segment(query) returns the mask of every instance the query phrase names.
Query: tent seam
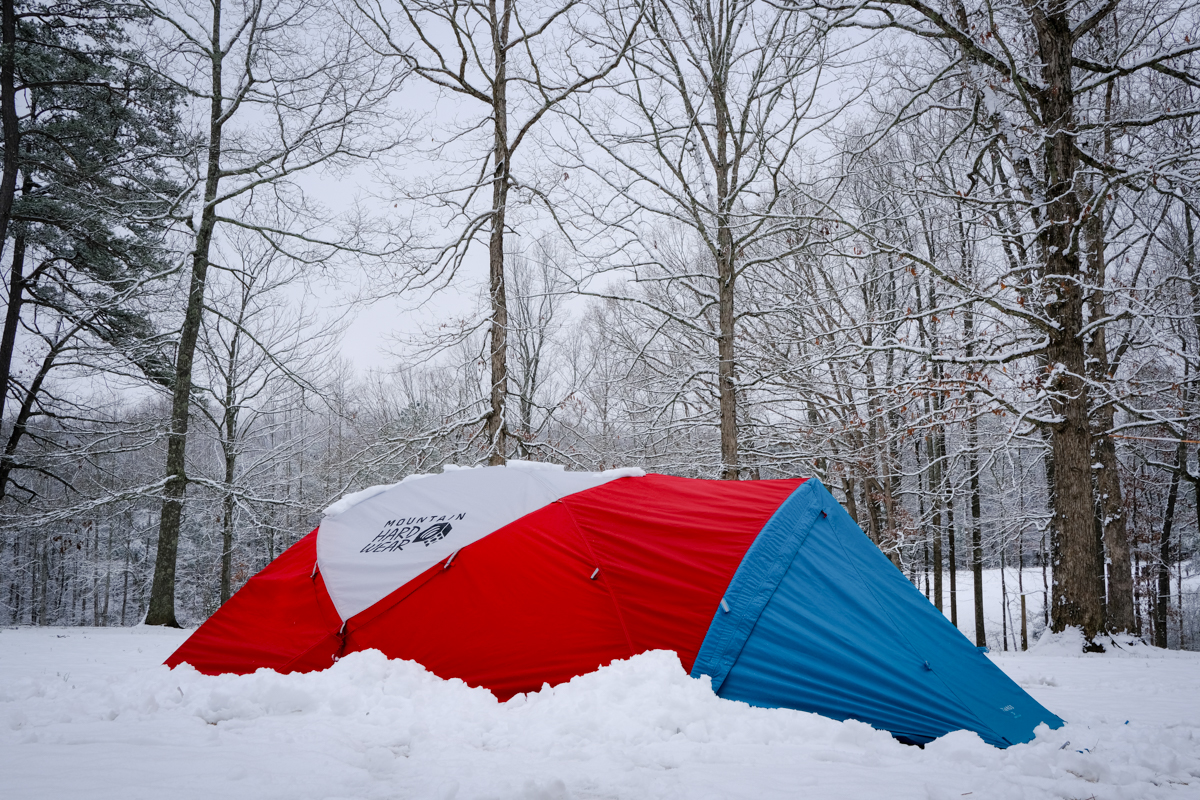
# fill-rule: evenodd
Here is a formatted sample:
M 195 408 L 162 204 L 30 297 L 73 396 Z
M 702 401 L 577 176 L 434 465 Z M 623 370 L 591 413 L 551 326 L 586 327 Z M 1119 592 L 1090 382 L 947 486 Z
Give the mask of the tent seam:
M 815 498 L 804 497 L 799 500 L 807 504 L 797 513 L 800 523 L 792 531 L 782 534 L 773 545 L 764 544 L 763 549 L 771 548 L 770 552 L 755 553 L 755 563 L 766 562 L 767 566 L 758 577 L 745 576 L 744 581 L 754 584 L 734 596 L 734 604 L 738 607 L 735 620 L 725 623 L 719 622 L 720 614 L 715 614 L 709 630 L 721 626 L 712 648 L 717 653 L 706 660 L 714 668 L 705 674 L 709 674 L 714 694 L 720 690 L 757 625 L 759 618 L 778 588 L 790 565 L 807 539 L 821 509 Z M 768 529 L 786 504 L 794 498 L 814 479 L 808 479 L 784 500 L 768 520 L 746 553 L 723 595 L 727 599 L 743 568 L 755 570 L 748 560 L 760 535 Z M 696 675 L 705 643 L 703 641 L 691 674 Z M 743 610 L 747 606 L 758 609 L 752 620 Z M 790 557 L 785 564 L 779 556 L 790 550 Z
M 575 518 L 569 506 L 561 499 L 553 502 L 560 504 L 578 535 L 584 544 L 596 567 L 600 569 L 602 582 L 613 604 L 614 610 L 626 641 L 631 657 L 637 654 L 635 650 L 619 603 L 613 590 L 611 583 L 604 579 L 604 566 L 600 562 L 595 550 Z

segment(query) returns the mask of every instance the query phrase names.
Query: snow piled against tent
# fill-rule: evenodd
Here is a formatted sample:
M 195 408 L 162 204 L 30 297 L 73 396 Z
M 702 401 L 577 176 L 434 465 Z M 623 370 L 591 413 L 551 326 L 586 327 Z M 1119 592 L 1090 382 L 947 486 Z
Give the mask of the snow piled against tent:
M 997 659 L 1014 679 L 1069 722 L 1062 730 L 1041 730 L 1035 742 L 998 751 L 971 733 L 954 733 L 921 749 L 905 746 L 860 722 L 838 722 L 796 711 L 761 709 L 718 699 L 705 682 L 687 677 L 673 652 L 651 652 L 501 705 L 489 692 L 436 678 L 414 663 L 388 660 L 376 651 L 353 653 L 321 673 L 205 677 L 187 667 L 171 671 L 158 665 L 186 633 L 151 629 L 57 629 L 0 630 L 0 769 L 7 798 L 177 798 L 754 798 L 811 796 L 825 798 L 1143 798 L 1200 796 L 1200 656 L 1145 648 L 1143 654 L 1080 657 L 1067 641 L 1046 640 L 1037 651 Z

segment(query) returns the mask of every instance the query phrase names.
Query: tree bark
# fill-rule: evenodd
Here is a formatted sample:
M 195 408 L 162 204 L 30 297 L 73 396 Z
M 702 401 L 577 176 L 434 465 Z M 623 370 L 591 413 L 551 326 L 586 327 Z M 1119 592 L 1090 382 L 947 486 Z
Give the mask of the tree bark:
M 164 485 L 154 575 L 145 624 L 179 627 L 174 609 L 177 552 L 187 480 L 185 460 L 195 352 L 202 321 L 210 250 L 216 222 L 216 200 L 221 176 L 220 165 L 222 148 L 223 98 L 221 32 L 221 4 L 219 0 L 213 4 L 210 58 L 212 67 L 211 94 L 205 186 L 199 226 L 196 233 L 186 310 L 177 347 Z
M 955 536 L 953 498 L 946 480 L 945 506 L 947 533 L 950 615 L 951 623 L 957 628 L 958 623 L 957 602 L 957 556 Z M 945 435 L 943 431 L 940 437 L 939 448 L 944 460 L 946 455 Z
M 981 500 L 978 458 L 978 418 L 975 406 L 975 392 L 969 389 L 966 393 L 968 415 L 968 458 L 971 528 L 971 563 L 973 579 L 973 595 L 975 642 L 977 647 L 987 647 L 986 630 L 985 632 L 982 578 L 983 556 L 981 524 Z M 964 310 L 964 328 L 965 352 L 968 359 L 974 355 L 974 310 L 972 304 L 968 304 Z M 970 368 L 975 369 L 973 363 Z
M 237 412 L 233 398 L 233 361 L 231 358 L 230 369 L 230 378 L 227 384 L 225 410 L 223 419 L 224 435 L 223 445 L 225 466 L 224 479 L 225 491 L 222 501 L 222 541 L 220 587 L 220 601 L 222 605 L 231 597 L 231 581 L 235 502 L 234 483 L 237 454 L 236 444 Z
M 978 457 L 977 420 L 972 416 L 969 425 L 969 456 L 971 507 L 971 533 L 974 617 L 976 647 L 987 647 L 986 634 L 984 624 L 983 579 L 983 557 L 982 536 L 980 520 L 981 514 L 981 503 L 978 470 Z
M 935 463 L 931 477 L 931 485 L 937 486 L 933 502 L 932 526 L 934 539 L 932 551 L 933 559 L 932 569 L 934 579 L 933 583 L 934 605 L 939 611 L 943 611 L 943 555 L 941 521 L 941 507 L 942 503 L 941 486 L 941 465 Z M 938 451 L 934 449 L 935 459 Z
M 511 173 L 508 133 L 507 85 L 507 49 L 511 10 L 510 3 L 504 2 L 502 11 L 497 12 L 496 0 L 488 4 L 491 16 L 492 45 L 496 63 L 492 85 L 493 155 L 493 172 L 491 226 L 489 241 L 489 292 L 491 307 L 490 352 L 490 402 L 486 425 L 489 466 L 506 464 L 507 432 L 505 418 L 508 387 L 507 350 L 508 316 L 505 277 L 504 231 L 506 206 Z
M 733 233 L 730 220 L 731 168 L 728 151 L 729 121 L 722 103 L 725 86 L 714 86 L 714 104 L 716 108 L 716 159 L 715 170 L 717 186 L 717 258 L 719 321 L 718 342 L 718 369 L 720 424 L 721 478 L 725 480 L 737 480 L 740 474 L 738 447 L 735 339 L 735 310 L 734 305 L 736 270 Z
M 1110 434 L 1114 424 L 1114 405 L 1110 402 L 1103 402 L 1093 411 L 1094 459 L 1099 466 L 1095 478 L 1104 552 L 1109 563 L 1105 610 L 1107 630 L 1113 632 L 1134 630 L 1132 565 L 1120 484 L 1120 476 L 1115 444 Z M 1104 286 L 1106 278 L 1106 263 L 1104 248 L 1103 205 L 1085 221 L 1088 244 L 1088 266 L 1094 288 L 1089 304 L 1092 318 L 1103 318 L 1106 314 Z M 1112 381 L 1115 365 L 1110 365 L 1105 328 L 1101 327 L 1093 333 L 1089 349 L 1094 381 L 1105 382 Z M 1104 558 L 1100 558 L 1100 568 L 1103 575 Z
M 19 149 L 20 141 L 19 122 L 16 110 L 16 17 L 14 0 L 0 0 L 0 132 L 2 136 L 4 149 L 2 171 L 0 175 L 0 257 L 4 253 L 15 197 L 17 176 L 19 171 Z
M 1051 411 L 1061 419 L 1050 425 L 1052 450 L 1055 467 L 1054 515 L 1060 546 L 1054 566 L 1054 594 L 1052 602 L 1052 629 L 1059 632 L 1070 626 L 1080 626 L 1091 650 L 1093 641 L 1105 626 L 1095 572 L 1098 557 L 1093 525 L 1094 510 L 1091 469 L 1090 397 L 1086 380 L 1087 361 L 1083 337 L 1083 294 L 1079 279 L 1080 261 L 1074 236 L 1082 211 L 1075 185 L 1076 159 L 1072 70 L 1074 38 L 1067 9 L 1056 7 L 1050 14 L 1035 6 L 1031 10 L 1043 66 L 1044 88 L 1038 92 L 1038 103 L 1047 131 L 1043 154 L 1046 187 L 1045 220 L 1037 235 L 1044 258 L 1045 309 L 1055 325 L 1048 329 L 1047 357 L 1051 374 L 1048 381 Z
M 1181 471 L 1185 468 L 1187 459 L 1186 444 L 1181 441 L 1177 446 L 1173 473 L 1171 479 L 1160 542 L 1157 572 L 1157 591 L 1154 610 L 1154 645 L 1163 649 L 1168 647 L 1168 613 L 1171 599 L 1170 566 L 1172 555 L 1171 538 L 1177 502 Z

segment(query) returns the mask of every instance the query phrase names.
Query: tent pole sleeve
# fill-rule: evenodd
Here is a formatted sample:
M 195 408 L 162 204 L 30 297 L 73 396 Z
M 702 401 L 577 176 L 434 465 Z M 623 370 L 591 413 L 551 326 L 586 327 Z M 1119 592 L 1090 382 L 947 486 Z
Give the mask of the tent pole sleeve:
M 710 676 L 714 693 L 718 691 L 735 663 L 758 619 L 808 535 L 815 521 L 832 498 L 816 478 L 810 478 L 793 492 L 775 512 L 747 551 L 714 615 L 691 672 L 692 677 Z

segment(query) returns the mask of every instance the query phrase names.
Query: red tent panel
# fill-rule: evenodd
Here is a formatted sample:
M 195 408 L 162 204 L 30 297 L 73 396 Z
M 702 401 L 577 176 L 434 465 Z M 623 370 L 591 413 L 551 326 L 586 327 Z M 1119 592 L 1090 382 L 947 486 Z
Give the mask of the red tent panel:
M 247 673 L 263 667 L 283 672 L 323 669 L 331 663 L 332 652 L 307 652 L 338 629 L 340 621 L 319 574 L 313 577 L 317 532 L 313 531 L 284 552 L 250 580 L 185 642 L 165 663 L 171 668 L 185 661 L 207 675 L 228 672 Z
M 648 475 L 641 479 L 618 481 L 562 499 L 595 552 L 607 583 L 612 587 L 635 654 L 652 649 L 671 649 L 679 655 L 685 670 L 690 671 L 720 601 L 751 543 L 784 500 L 803 483 L 803 479 L 760 481 L 704 481 L 661 475 Z
M 636 479 L 621 479 L 563 498 L 465 547 L 447 568 L 438 564 L 347 622 L 344 631 L 318 573 L 314 580 L 315 534 L 307 536 L 251 580 L 169 659 L 170 666 L 186 661 L 205 673 L 248 672 L 261 666 L 286 671 L 326 669 L 339 654 L 376 647 L 390 657 L 416 660 L 435 674 L 491 689 L 500 699 L 566 681 L 618 659 L 651 649 L 674 649 L 690 671 L 721 598 L 751 543 L 778 507 L 803 481 L 715 482 L 651 475 Z

